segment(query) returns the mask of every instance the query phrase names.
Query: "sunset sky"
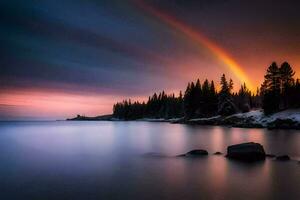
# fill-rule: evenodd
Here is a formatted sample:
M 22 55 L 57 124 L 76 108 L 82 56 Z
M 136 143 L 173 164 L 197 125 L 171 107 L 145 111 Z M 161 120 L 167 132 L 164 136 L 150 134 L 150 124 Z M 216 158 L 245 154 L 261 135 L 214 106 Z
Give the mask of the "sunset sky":
M 20 2 L 11 0 L 1 0 L 0 5 L 0 57 L 0 120 L 43 119 L 62 119 L 79 114 L 92 116 L 111 113 L 113 103 L 128 98 L 142 100 L 154 92 L 163 90 L 177 93 L 185 88 L 188 82 L 199 78 L 202 82 L 205 78 L 212 79 L 218 84 L 222 72 L 234 80 L 236 91 L 243 81 L 254 90 L 261 84 L 266 69 L 274 60 L 280 64 L 284 61 L 288 61 L 296 72 L 296 77 L 300 77 L 300 1 L 281 1 L 262 0 L 252 1 L 230 0 L 129 0 L 79 1 L 29 0 Z

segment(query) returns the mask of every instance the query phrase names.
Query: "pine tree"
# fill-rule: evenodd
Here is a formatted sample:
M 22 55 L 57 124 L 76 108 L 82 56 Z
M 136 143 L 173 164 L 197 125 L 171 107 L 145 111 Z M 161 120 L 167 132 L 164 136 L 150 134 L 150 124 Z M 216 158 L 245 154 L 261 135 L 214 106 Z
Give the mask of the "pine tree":
M 292 88 L 294 84 L 294 80 L 293 75 L 294 77 L 295 73 L 290 65 L 286 62 L 284 62 L 279 69 L 280 76 L 281 82 L 282 105 L 283 109 L 285 109 L 289 107 L 289 104 L 291 104 L 292 98 L 291 100 L 292 92 Z
M 233 89 L 233 81 L 234 80 L 230 79 L 229 84 L 229 91 L 230 93 Z
M 267 70 L 265 77 L 266 85 L 267 89 L 271 90 L 272 91 L 280 92 L 281 81 L 280 80 L 280 72 L 278 67 L 276 63 L 277 62 L 273 62 L 269 67 Z
M 191 96 L 192 100 L 193 110 L 194 111 L 192 115 L 192 117 L 197 117 L 201 115 L 202 96 L 202 91 L 201 84 L 199 79 L 197 79 L 194 90 L 192 92 L 192 98 Z
M 212 116 L 216 115 L 217 114 L 218 106 L 218 96 L 215 88 L 214 81 L 211 81 L 210 88 L 210 93 L 209 91 L 210 95 L 209 101 L 210 103 L 209 108 L 210 112 L 209 115 Z
M 300 106 L 300 80 L 298 79 L 297 79 L 293 88 L 293 94 L 292 99 L 293 99 L 292 103 L 293 101 L 293 106 L 297 108 L 299 108 Z
M 188 85 L 185 91 L 184 98 L 184 109 L 185 117 L 189 119 L 192 115 L 192 104 L 191 99 L 192 101 L 191 97 L 192 99 L 192 88 L 190 83 L 188 83 Z
M 230 115 L 236 113 L 237 109 L 232 100 L 231 91 L 233 87 L 233 82 L 230 78 L 230 82 L 228 83 L 226 79 L 225 74 L 223 74 L 221 78 L 221 83 L 220 81 L 221 86 L 221 90 L 219 94 L 218 109 L 218 113 L 222 115 Z
M 241 87 L 238 93 L 237 98 L 237 102 L 236 104 L 240 111 L 244 112 L 248 112 L 250 109 L 251 93 L 248 89 L 245 83 L 241 86 Z
M 280 77 L 280 72 L 278 67 L 276 63 L 274 61 L 268 68 L 266 73 L 264 82 L 261 89 L 263 98 L 262 106 L 264 110 L 265 114 L 270 114 L 278 111 L 279 110 L 280 102 L 280 88 L 281 84 Z
M 205 117 L 209 115 L 210 109 L 209 111 L 210 107 L 210 86 L 208 80 L 206 79 L 203 84 L 202 89 L 202 93 L 201 110 L 202 116 Z
M 176 116 L 177 118 L 180 117 L 184 116 L 184 102 L 183 98 L 182 91 L 180 91 L 179 96 L 177 100 L 177 105 L 176 103 L 177 107 L 177 111 L 176 114 L 177 112 Z
M 294 82 L 294 78 L 292 77 L 296 74 L 295 73 L 292 68 L 289 64 L 290 63 L 284 62 L 281 66 L 279 70 L 281 81 L 281 88 L 283 92 L 287 87 L 292 86 Z

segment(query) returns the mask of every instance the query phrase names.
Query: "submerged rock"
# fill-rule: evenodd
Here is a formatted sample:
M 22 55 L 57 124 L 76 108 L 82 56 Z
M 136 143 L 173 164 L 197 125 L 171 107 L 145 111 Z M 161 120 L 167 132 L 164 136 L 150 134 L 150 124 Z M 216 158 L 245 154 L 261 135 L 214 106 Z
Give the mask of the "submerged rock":
M 209 153 L 205 150 L 201 149 L 197 149 L 190 151 L 183 155 L 186 156 L 207 156 L 208 154 Z
M 214 155 L 222 155 L 222 152 L 215 152 Z
M 280 155 L 282 156 L 278 156 L 277 155 L 276 160 L 281 161 L 286 161 L 290 160 L 290 157 L 287 155 Z
M 245 143 L 233 145 L 227 147 L 227 153 L 226 157 L 233 159 L 244 161 L 255 161 L 264 160 L 266 156 L 263 146 L 261 144 L 252 142 L 248 142 L 250 143 Z
M 266 157 L 273 158 L 277 156 L 273 154 L 266 154 Z

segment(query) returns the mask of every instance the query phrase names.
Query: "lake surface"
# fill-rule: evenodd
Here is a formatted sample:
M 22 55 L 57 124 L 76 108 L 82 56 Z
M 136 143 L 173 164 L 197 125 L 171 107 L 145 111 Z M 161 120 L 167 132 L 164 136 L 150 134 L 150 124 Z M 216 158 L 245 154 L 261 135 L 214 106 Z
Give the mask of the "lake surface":
M 175 124 L 143 122 L 0 122 L 0 199 L 7 200 L 19 199 L 26 200 L 37 200 L 58 199 L 69 200 L 110 199 L 168 199 L 172 200 L 185 199 L 300 199 L 300 165 L 295 161 L 281 162 L 270 159 L 254 164 L 247 164 L 228 160 L 222 156 L 210 155 L 206 158 L 179 158 L 175 156 L 196 148 L 207 149 L 211 155 L 217 151 L 226 152 L 227 145 L 252 141 L 262 143 L 267 153 L 280 154 L 288 154 L 295 160 L 300 160 L 300 131 L 288 130 L 245 129 L 207 126 L 194 126 Z M 152 152 L 169 157 L 152 156 Z

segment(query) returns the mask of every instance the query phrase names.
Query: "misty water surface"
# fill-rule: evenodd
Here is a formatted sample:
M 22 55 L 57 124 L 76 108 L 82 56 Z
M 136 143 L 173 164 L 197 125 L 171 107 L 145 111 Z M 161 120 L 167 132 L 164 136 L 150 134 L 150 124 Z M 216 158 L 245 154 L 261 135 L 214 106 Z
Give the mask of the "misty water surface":
M 278 154 L 288 154 L 295 160 L 300 160 L 300 131 L 285 130 L 246 129 L 205 126 L 193 126 L 163 123 L 137 122 L 0 122 L 0 199 L 28 199 L 32 200 L 63 199 L 77 200 L 102 199 L 212 199 L 300 199 L 300 165 L 295 161 L 281 162 L 270 159 L 254 164 L 247 164 L 228 160 L 222 156 L 211 155 L 217 151 L 226 152 L 226 146 L 233 144 L 252 141 L 262 143 L 267 153 Z M 173 157 L 199 147 L 208 150 L 210 154 L 207 158 L 194 159 Z

